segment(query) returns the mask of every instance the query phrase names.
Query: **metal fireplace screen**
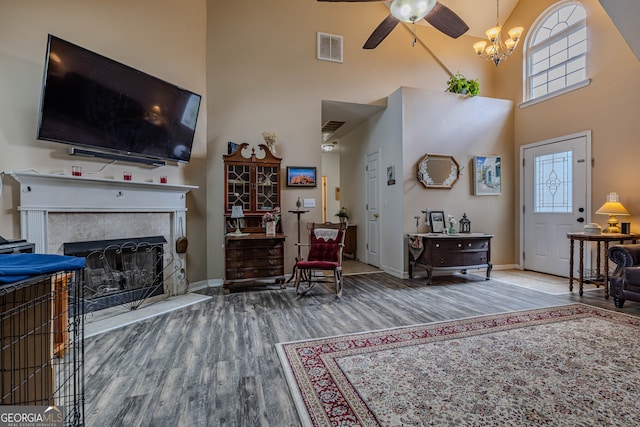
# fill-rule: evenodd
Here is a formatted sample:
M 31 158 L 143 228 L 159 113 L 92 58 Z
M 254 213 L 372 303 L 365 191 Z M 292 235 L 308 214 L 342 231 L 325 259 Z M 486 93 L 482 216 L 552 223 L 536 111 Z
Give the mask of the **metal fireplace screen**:
M 82 310 L 83 286 L 79 286 L 82 270 L 75 270 L 42 275 L 0 286 L 0 318 L 1 342 L 0 364 L 1 370 L 0 405 L 48 406 L 62 412 L 64 426 L 84 426 L 84 318 Z
M 165 259 L 163 247 L 167 242 L 164 236 L 64 243 L 64 254 L 86 258 L 85 279 L 85 312 L 91 312 L 119 305 L 134 309 L 139 307 L 148 297 L 164 294 L 164 273 L 165 265 L 173 264 Z

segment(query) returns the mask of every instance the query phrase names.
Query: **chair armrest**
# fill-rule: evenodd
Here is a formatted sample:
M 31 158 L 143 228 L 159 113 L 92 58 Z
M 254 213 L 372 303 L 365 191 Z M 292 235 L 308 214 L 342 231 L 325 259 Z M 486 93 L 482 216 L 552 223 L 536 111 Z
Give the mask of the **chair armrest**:
M 620 245 L 615 245 L 610 247 L 608 253 L 609 259 L 617 265 L 613 275 L 621 275 L 622 269 L 640 264 L 640 244 L 622 244 Z
M 624 279 L 624 282 L 628 284 L 634 284 L 637 286 L 640 282 L 640 267 L 629 267 L 624 269 L 623 275 Z

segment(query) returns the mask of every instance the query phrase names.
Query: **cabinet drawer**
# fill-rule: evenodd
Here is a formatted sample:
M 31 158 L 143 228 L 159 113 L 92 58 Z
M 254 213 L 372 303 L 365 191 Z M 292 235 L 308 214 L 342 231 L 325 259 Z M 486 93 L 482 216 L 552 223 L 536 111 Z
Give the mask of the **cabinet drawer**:
M 265 248 L 282 247 L 284 242 L 280 239 L 254 239 L 252 240 L 229 240 L 225 243 L 227 248 L 236 249 L 244 249 L 242 250 L 250 249 Z
M 226 280 L 236 280 L 258 278 L 266 278 L 276 276 L 280 276 L 284 275 L 284 270 L 283 266 L 275 266 L 277 267 L 257 268 L 227 269 L 226 274 Z
M 476 239 L 472 240 L 465 240 L 464 243 L 464 248 L 467 249 L 488 249 L 489 245 L 489 241 L 487 240 L 482 239 L 474 240 Z
M 478 252 L 470 252 L 464 254 L 464 265 L 473 265 L 486 264 L 488 261 L 488 253 L 483 251 Z
M 274 247 L 264 247 L 244 248 L 240 248 L 234 249 L 229 247 L 226 252 L 226 256 L 227 260 L 244 259 L 268 258 L 271 257 L 282 257 L 283 253 L 283 249 L 282 245 Z
M 282 266 L 283 261 L 281 257 L 273 257 L 271 258 L 245 258 L 227 259 L 227 269 L 232 270 L 246 268 L 252 268 L 277 267 Z
M 432 267 L 448 267 L 459 266 L 464 264 L 464 259 L 461 253 L 452 253 L 443 252 L 433 255 L 433 262 Z
M 434 267 L 453 267 L 458 266 L 462 267 L 472 265 L 486 264 L 488 261 L 488 253 L 483 251 L 481 252 L 455 253 L 440 253 L 432 257 L 434 261 L 432 265 Z
M 479 249 L 488 248 L 489 245 L 489 241 L 484 239 L 466 239 L 446 240 L 441 240 L 432 242 L 433 248 L 439 250 L 454 250 L 458 251 L 460 250 Z

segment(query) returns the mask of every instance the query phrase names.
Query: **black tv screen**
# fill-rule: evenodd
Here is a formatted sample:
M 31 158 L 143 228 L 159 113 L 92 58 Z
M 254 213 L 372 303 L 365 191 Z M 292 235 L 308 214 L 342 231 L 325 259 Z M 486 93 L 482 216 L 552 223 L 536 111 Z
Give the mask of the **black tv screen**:
M 189 162 L 201 97 L 194 93 L 49 34 L 38 127 L 38 139 L 52 141 L 138 157 L 183 162 Z

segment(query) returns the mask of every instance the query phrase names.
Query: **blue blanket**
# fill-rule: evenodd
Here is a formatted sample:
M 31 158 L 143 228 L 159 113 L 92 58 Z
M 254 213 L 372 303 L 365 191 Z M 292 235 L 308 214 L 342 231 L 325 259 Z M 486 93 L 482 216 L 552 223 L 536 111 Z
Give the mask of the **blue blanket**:
M 33 276 L 50 273 L 81 269 L 85 267 L 85 258 L 48 254 L 0 254 L 0 283 L 4 284 L 11 283 L 26 279 Z

